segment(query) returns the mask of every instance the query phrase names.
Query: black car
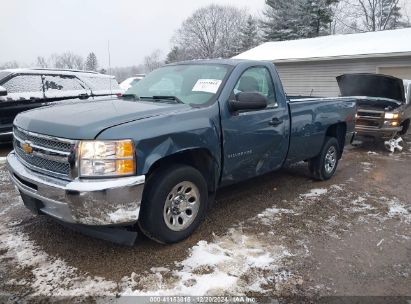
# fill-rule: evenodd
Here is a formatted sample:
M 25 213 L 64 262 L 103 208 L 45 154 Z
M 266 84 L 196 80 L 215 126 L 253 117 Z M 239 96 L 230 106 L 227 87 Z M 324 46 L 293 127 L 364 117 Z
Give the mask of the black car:
M 358 137 L 369 137 L 387 140 L 391 139 L 398 135 L 402 135 L 406 134 L 410 126 L 411 118 L 411 82 L 387 75 L 377 74 L 358 73 L 356 74 L 347 74 L 336 77 L 342 96 L 357 96 L 356 132 Z
M 0 142 L 9 142 L 12 138 L 12 124 L 15 117 L 18 113 L 35 108 L 52 104 L 59 101 L 77 99 L 77 100 L 92 101 L 100 98 L 104 96 L 114 95 L 118 95 L 122 92 L 116 80 L 113 76 L 106 75 L 95 72 L 68 70 L 46 69 L 12 69 L 0 71 Z

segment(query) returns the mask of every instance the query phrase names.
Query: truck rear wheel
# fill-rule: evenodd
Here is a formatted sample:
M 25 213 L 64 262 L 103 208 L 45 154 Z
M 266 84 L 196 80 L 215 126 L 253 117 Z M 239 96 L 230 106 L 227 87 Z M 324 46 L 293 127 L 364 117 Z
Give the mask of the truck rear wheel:
M 309 164 L 309 169 L 314 179 L 319 180 L 326 180 L 331 178 L 334 174 L 336 170 L 338 164 L 339 156 L 339 145 L 337 139 L 333 137 L 326 137 L 323 147 L 320 153 L 317 157 L 310 159 Z
M 200 172 L 192 167 L 184 165 L 177 165 L 155 173 L 153 177 L 149 179 L 145 192 L 139 219 L 139 224 L 142 231 L 149 237 L 161 243 L 174 243 L 185 239 L 197 228 L 203 219 L 207 210 L 208 194 L 206 181 Z

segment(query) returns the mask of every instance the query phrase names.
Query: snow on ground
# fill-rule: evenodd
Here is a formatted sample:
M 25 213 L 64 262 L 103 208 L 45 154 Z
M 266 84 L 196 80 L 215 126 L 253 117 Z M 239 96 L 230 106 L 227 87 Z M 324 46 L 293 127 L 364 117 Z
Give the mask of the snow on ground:
M 6 283 L 12 285 L 21 285 L 30 287 L 35 291 L 34 295 L 51 296 L 77 296 L 82 293 L 91 294 L 108 295 L 117 286 L 115 282 L 106 281 L 100 277 L 84 277 L 78 276 L 77 269 L 69 266 L 63 261 L 64 260 L 52 258 L 32 242 L 27 235 L 19 231 L 19 228 L 13 227 L 8 227 L 0 223 L 0 250 L 8 250 L 5 254 L 0 257 L 0 261 L 13 260 L 19 269 L 26 268 L 32 269 L 33 278 L 29 283 L 26 279 L 20 280 L 12 280 Z
M 303 194 L 300 195 L 300 197 L 307 198 L 313 198 L 326 194 L 328 190 L 326 189 L 311 189 L 310 192 Z
M 370 155 L 379 155 L 379 153 L 372 151 L 368 151 L 367 154 Z
M 79 273 L 77 269 L 68 265 L 62 260 L 51 257 L 34 244 L 18 227 L 12 227 L 1 224 L 0 245 L 0 250 L 7 249 L 7 253 L 1 256 L 0 260 L 13 260 L 17 267 L 31 269 L 33 277 L 32 281 L 22 280 L 12 280 L 7 284 L 28 286 L 35 291 L 34 295 L 53 296 L 102 295 L 116 295 L 116 288 L 120 289 L 119 295 L 204 295 L 228 293 L 236 295 L 251 291 L 265 292 L 261 286 L 269 281 L 273 283 L 278 278 L 285 279 L 283 274 L 277 273 L 283 258 L 291 256 L 290 252 L 284 247 L 264 242 L 252 235 L 242 232 L 241 227 L 229 229 L 226 235 L 214 238 L 212 242 L 201 241 L 189 250 L 189 256 L 184 260 L 175 262 L 177 270 L 170 270 L 166 268 L 152 268 L 152 274 L 146 275 L 138 275 L 133 273 L 129 276 L 123 278 L 119 284 L 100 277 L 94 277 Z M 245 275 L 253 277 L 253 283 L 250 287 L 244 278 Z M 168 274 L 168 279 L 163 276 Z
M 397 198 L 389 199 L 383 197 L 381 198 L 384 202 L 385 201 L 389 208 L 388 215 L 389 217 L 394 218 L 399 218 L 404 221 L 408 223 L 411 223 L 411 206 L 407 206 L 398 200 Z
M 363 168 L 363 172 L 368 173 L 369 173 L 374 166 L 372 163 L 366 162 L 361 162 L 361 164 Z
M 189 257 L 175 264 L 179 270 L 169 271 L 173 278 L 171 280 L 164 278 L 168 271 L 158 272 L 143 277 L 133 273 L 130 277 L 124 278 L 121 284 L 122 295 L 158 295 L 218 295 L 225 294 L 242 295 L 249 291 L 255 291 L 263 293 L 268 291 L 261 286 L 271 282 L 275 286 L 276 279 L 282 275 L 278 270 L 284 258 L 292 255 L 285 247 L 273 245 L 260 240 L 256 237 L 245 233 L 239 228 L 230 228 L 226 235 L 214 238 L 213 242 L 199 241 L 197 245 L 191 248 Z M 247 284 L 251 276 L 253 285 Z
M 0 157 L 0 164 L 4 164 L 6 161 L 6 157 Z
M 320 203 L 326 195 L 329 203 L 341 206 L 342 211 L 368 217 L 378 216 L 382 221 L 397 217 L 402 221 L 411 222 L 410 208 L 395 198 L 377 197 L 364 192 L 361 196 L 348 191 L 349 186 L 344 183 L 323 188 L 312 189 L 286 204 L 293 209 L 279 208 L 275 202 L 257 215 L 228 229 L 224 235 L 214 236 L 210 242 L 203 240 L 188 249 L 188 257 L 175 262 L 175 267 L 166 268 L 162 267 L 152 268 L 150 273 L 131 273 L 117 282 L 83 273 L 74 267 L 68 265 L 64 260 L 50 256 L 39 248 L 19 226 L 0 222 L 0 251 L 7 252 L 0 256 L 0 262 L 12 263 L 13 267 L 28 269 L 32 275 L 25 279 L 8 281 L 8 285 L 22 285 L 34 291 L 34 295 L 51 296 L 68 296 L 141 295 L 243 295 L 248 292 L 256 292 L 261 294 L 277 292 L 289 282 L 301 282 L 301 278 L 296 274 L 284 269 L 287 259 L 296 256 L 302 258 L 309 253 L 308 245 L 309 239 L 295 240 L 301 247 L 306 248 L 304 252 L 295 252 L 276 239 L 274 224 L 286 216 L 304 216 L 306 200 L 313 204 Z M 328 217 L 324 230 L 331 235 L 335 235 L 334 227 L 338 227 L 346 219 L 341 219 L 337 213 Z M 259 226 L 264 225 L 264 232 L 257 234 L 249 229 L 250 225 Z M 13 196 L 11 207 L 22 203 L 19 198 Z M 0 215 L 6 216 L 10 209 L 4 209 Z M 365 167 L 372 168 L 370 163 L 361 163 Z M 381 213 L 381 207 L 386 208 L 386 214 Z M 307 228 L 311 224 L 307 219 Z M 2 196 L 10 194 L 2 193 Z
M 84 295 L 99 296 L 120 294 L 121 295 L 197 295 L 227 294 L 240 295 L 250 291 L 264 293 L 268 291 L 261 286 L 269 285 L 278 287 L 292 277 L 292 273 L 281 270 L 282 260 L 292 255 L 287 248 L 274 244 L 243 230 L 241 225 L 229 229 L 225 235 L 215 236 L 212 242 L 200 241 L 190 249 L 187 259 L 175 262 L 176 270 L 172 270 L 165 268 L 153 268 L 151 274 L 138 274 L 132 273 L 124 278 L 119 282 L 115 282 L 99 277 L 95 277 L 82 274 L 74 267 L 67 265 L 63 260 L 51 257 L 40 248 L 17 226 L 0 224 L 0 251 L 7 251 L 5 255 L 0 256 L 0 260 L 12 261 L 19 268 L 25 268 L 31 271 L 33 279 L 11 280 L 6 284 L 13 285 L 24 285 L 36 292 L 32 295 L 52 296 L 70 296 Z M 251 220 L 266 223 L 268 219 L 291 211 L 284 209 L 269 208 Z M 250 278 L 253 283 L 249 284 Z

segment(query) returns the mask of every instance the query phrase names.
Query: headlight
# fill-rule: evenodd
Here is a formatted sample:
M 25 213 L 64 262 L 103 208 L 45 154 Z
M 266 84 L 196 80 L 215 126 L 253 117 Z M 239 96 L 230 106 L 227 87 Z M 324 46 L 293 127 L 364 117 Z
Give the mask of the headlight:
M 398 113 L 394 113 L 386 112 L 385 115 L 385 119 L 397 119 L 399 118 L 399 114 Z
M 81 141 L 79 147 L 79 169 L 81 177 L 96 177 L 119 176 L 135 175 L 136 168 L 134 143 L 130 140 L 122 140 L 120 141 Z

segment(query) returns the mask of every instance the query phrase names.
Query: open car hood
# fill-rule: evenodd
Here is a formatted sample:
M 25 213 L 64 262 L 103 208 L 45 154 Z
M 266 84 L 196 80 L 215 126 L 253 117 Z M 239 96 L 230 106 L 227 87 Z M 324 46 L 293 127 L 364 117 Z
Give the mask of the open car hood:
M 338 84 L 342 96 L 363 96 L 379 98 L 380 102 L 384 102 L 383 99 L 391 99 L 394 104 L 397 100 L 397 106 L 405 102 L 405 95 L 403 81 L 404 80 L 390 76 L 378 74 L 371 74 L 359 73 L 357 74 L 345 74 L 337 77 Z

